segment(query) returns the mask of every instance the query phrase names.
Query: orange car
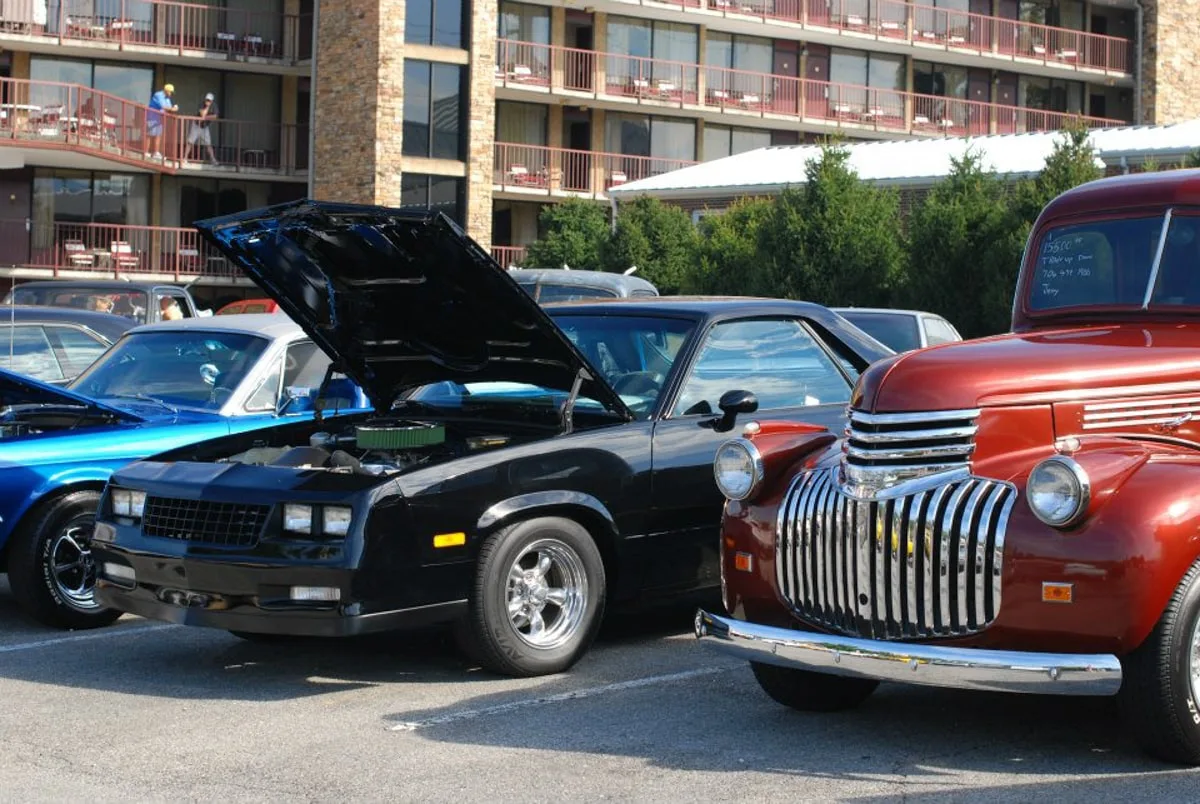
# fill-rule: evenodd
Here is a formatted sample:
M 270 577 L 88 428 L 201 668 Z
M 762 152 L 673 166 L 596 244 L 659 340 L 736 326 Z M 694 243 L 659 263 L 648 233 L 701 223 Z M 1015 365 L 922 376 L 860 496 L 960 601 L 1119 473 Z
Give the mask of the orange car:
M 229 303 L 218 310 L 215 315 L 262 313 L 272 313 L 280 311 L 278 305 L 274 300 L 264 298 L 241 300 Z

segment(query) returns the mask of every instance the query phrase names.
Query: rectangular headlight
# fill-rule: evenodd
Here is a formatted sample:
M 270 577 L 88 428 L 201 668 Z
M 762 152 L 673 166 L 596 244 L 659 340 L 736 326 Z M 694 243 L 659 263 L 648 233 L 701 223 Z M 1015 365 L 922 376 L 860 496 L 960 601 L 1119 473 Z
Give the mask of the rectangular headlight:
M 351 508 L 340 506 L 325 506 L 323 510 L 322 523 L 322 533 L 331 536 L 346 536 L 351 525 L 352 512 Z
M 283 527 L 285 531 L 304 534 L 312 534 L 312 506 L 300 504 L 285 504 L 284 509 L 284 518 Z
M 130 491 L 130 515 L 135 518 L 140 519 L 143 517 L 147 494 L 143 491 Z
M 131 511 L 132 507 L 132 492 L 124 489 L 111 489 L 111 501 L 112 511 L 115 516 L 128 517 L 132 515 Z
M 139 519 L 143 516 L 147 492 L 116 488 L 111 490 L 111 504 L 113 516 L 135 518 Z

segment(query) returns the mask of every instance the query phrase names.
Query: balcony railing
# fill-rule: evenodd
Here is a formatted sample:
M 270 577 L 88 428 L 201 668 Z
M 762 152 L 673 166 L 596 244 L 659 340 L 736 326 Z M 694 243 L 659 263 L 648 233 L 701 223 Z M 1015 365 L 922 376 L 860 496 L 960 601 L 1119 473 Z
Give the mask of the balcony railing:
M 264 59 L 293 63 L 310 55 L 311 15 L 292 15 L 275 12 L 242 10 L 204 4 L 151 0 L 4 0 L 0 5 L 0 35 L 12 34 L 51 39 L 66 44 L 75 43 L 120 50 L 130 49 L 165 48 L 182 55 L 205 52 L 222 54 L 235 59 Z
M 192 134 L 197 130 L 198 118 L 153 111 L 146 106 L 80 85 L 0 78 L 0 146 L 7 144 L 25 147 L 74 150 L 171 173 L 199 166 L 201 161 L 210 159 L 206 148 L 189 147 L 189 140 L 202 141 Z M 208 133 L 217 162 L 214 168 L 227 172 L 293 174 L 307 170 L 307 126 L 216 119 L 210 122 Z M 152 145 L 150 135 L 160 130 L 160 142 Z
M 609 188 L 678 169 L 697 163 L 693 161 L 576 150 L 510 143 L 495 143 L 493 184 L 497 190 L 523 194 L 552 196 L 557 195 L 602 199 Z
M 841 127 L 899 133 L 952 136 L 1056 130 L 1073 121 L 1081 121 L 1092 128 L 1125 125 L 1117 120 L 961 99 L 751 72 L 679 62 L 505 40 L 498 41 L 496 81 L 501 86 L 625 101 L 652 107 L 678 108 L 696 111 L 715 110 L 749 116 L 793 119 Z
M 504 268 L 516 267 L 525 255 L 527 249 L 523 246 L 493 246 L 491 252 L 494 259 Z
M 35 223 L 28 228 L 24 221 L 0 221 L 0 268 L 36 269 L 33 273 L 56 277 L 64 274 L 84 273 L 114 278 L 146 276 L 167 277 L 181 281 L 189 281 L 196 278 L 229 279 L 241 277 L 241 273 L 205 242 L 195 229 L 90 223 Z
M 894 0 L 616 0 L 638 5 L 648 2 L 671 5 L 692 11 L 703 10 L 741 21 L 748 19 L 770 23 L 782 20 L 808 29 L 850 34 L 849 38 L 906 42 L 916 47 L 977 54 L 1017 62 L 1059 66 L 1068 69 L 1097 71 L 1107 75 L 1126 75 L 1132 73 L 1129 40 L 1110 36 Z

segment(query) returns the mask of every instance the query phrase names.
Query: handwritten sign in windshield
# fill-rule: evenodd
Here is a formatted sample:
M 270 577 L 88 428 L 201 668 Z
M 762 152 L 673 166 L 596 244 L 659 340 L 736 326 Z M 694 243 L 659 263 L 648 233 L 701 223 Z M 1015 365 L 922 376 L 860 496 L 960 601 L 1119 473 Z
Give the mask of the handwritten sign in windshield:
M 1034 306 L 1042 308 L 1101 303 L 1111 292 L 1111 250 L 1106 238 L 1095 230 L 1073 233 L 1065 233 L 1059 237 L 1043 241 L 1034 277 L 1033 298 Z

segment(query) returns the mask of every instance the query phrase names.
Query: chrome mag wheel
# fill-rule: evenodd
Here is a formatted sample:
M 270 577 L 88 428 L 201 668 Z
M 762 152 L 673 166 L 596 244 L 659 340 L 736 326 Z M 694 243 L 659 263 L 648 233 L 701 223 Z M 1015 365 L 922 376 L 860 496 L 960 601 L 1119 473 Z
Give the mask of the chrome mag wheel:
M 94 589 L 96 578 L 96 570 L 90 547 L 91 526 L 76 522 L 68 524 L 56 537 L 48 554 L 50 580 L 63 601 L 77 610 L 90 612 L 98 608 L 94 598 Z
M 508 615 L 519 637 L 531 647 L 548 650 L 560 647 L 571 639 L 584 621 L 587 610 L 588 582 L 583 560 L 569 545 L 555 539 L 544 539 L 529 544 L 519 555 L 508 572 L 506 594 Z
M 1192 701 L 1200 702 L 1200 619 L 1198 617 L 1191 634 L 1189 665 L 1190 675 L 1191 697 Z

